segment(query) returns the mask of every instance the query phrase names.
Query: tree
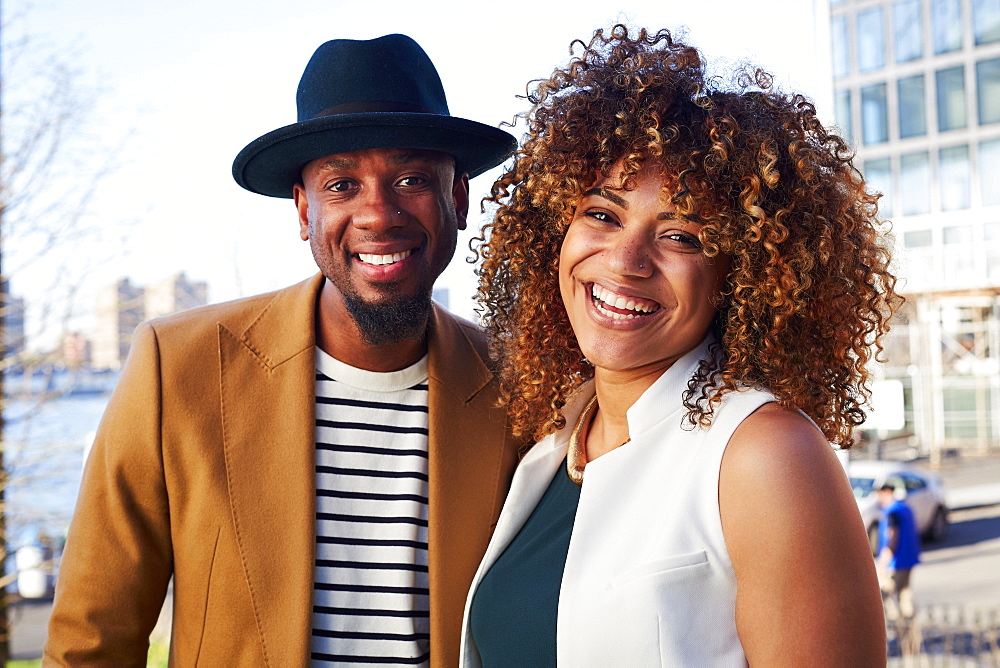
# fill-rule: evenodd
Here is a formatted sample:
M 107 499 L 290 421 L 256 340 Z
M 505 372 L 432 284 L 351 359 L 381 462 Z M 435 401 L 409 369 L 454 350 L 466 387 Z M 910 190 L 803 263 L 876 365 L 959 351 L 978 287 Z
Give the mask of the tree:
M 8 548 L 6 490 L 10 472 L 5 438 L 5 373 L 13 367 L 29 367 L 41 357 L 25 350 L 7 351 L 4 322 L 15 302 L 10 292 L 10 277 L 31 276 L 31 281 L 48 281 L 47 287 L 34 293 L 45 295 L 30 302 L 38 329 L 61 331 L 74 316 L 78 293 L 89 268 L 108 259 L 108 253 L 74 253 L 79 247 L 98 248 L 106 229 L 88 213 L 99 184 L 114 170 L 124 136 L 117 146 L 107 147 L 91 131 L 95 101 L 99 93 L 73 65 L 75 54 L 47 46 L 12 30 L 22 17 L 4 17 L 0 11 L 0 666 L 10 657 L 6 586 L 15 575 L 4 572 Z

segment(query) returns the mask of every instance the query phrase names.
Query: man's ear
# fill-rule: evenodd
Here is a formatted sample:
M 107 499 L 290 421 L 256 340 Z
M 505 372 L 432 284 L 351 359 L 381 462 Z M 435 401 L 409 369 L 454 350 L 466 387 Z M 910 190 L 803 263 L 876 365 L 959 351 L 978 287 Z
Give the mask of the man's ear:
M 300 229 L 300 238 L 304 241 L 309 241 L 308 200 L 304 188 L 301 184 L 297 183 L 293 187 L 293 200 L 297 209 Z
M 457 226 L 459 230 L 465 230 L 467 227 L 467 223 L 469 208 L 469 178 L 468 173 L 463 172 L 455 178 L 453 189 L 453 195 L 457 219 Z

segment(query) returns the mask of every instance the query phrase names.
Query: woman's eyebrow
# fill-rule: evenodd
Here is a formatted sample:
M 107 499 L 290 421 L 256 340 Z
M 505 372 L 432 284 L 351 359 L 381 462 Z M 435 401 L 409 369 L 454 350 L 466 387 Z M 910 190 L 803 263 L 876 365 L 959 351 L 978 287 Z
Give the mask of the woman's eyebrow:
M 600 187 L 595 187 L 584 192 L 583 195 L 585 197 L 594 195 L 602 197 L 624 209 L 628 209 L 628 203 L 624 199 L 610 191 Z

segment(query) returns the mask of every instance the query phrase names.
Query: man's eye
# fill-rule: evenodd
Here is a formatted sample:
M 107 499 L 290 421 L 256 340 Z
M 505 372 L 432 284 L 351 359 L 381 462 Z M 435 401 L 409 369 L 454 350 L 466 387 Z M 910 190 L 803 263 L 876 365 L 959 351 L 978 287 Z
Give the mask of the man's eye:
M 340 180 L 332 183 L 328 188 L 330 191 L 339 192 L 343 192 L 349 190 L 351 187 L 351 182 L 347 180 Z
M 404 187 L 416 187 L 421 185 L 425 183 L 425 179 L 423 177 L 415 176 L 409 176 L 403 178 L 399 180 L 398 185 Z

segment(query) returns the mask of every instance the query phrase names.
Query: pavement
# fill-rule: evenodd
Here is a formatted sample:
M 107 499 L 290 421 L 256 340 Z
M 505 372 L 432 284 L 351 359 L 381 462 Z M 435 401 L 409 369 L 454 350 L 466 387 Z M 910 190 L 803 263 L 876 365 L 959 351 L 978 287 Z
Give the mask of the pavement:
M 930 467 L 930 460 L 925 457 L 910 458 L 905 451 L 886 451 L 885 456 L 906 459 L 917 466 L 934 471 L 940 476 L 944 485 L 949 506 L 953 510 L 1000 505 L 1000 448 L 995 447 L 986 454 L 948 452 L 941 457 L 939 466 Z M 52 603 L 51 599 L 13 601 L 10 607 L 10 617 L 12 624 L 11 659 L 35 659 L 41 657 Z M 168 633 L 171 590 L 154 633 L 164 637 Z

